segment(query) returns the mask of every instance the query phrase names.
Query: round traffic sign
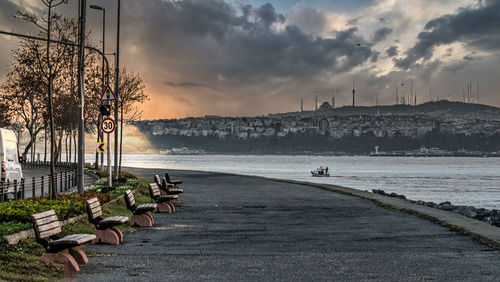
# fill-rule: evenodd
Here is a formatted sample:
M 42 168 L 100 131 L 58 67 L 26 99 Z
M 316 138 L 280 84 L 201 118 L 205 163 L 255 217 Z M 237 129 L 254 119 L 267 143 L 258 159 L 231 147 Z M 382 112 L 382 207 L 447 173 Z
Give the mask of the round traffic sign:
M 102 120 L 101 125 L 101 130 L 105 133 L 109 134 L 113 132 L 115 129 L 116 125 L 114 120 L 110 118 L 106 118 Z

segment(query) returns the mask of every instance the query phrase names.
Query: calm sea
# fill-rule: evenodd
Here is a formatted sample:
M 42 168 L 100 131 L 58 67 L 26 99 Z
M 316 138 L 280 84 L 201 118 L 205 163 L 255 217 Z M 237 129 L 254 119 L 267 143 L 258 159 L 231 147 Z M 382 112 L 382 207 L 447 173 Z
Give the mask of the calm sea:
M 462 205 L 471 205 L 479 207 L 500 209 L 500 158 L 446 158 L 434 157 L 430 158 L 402 157 L 371 157 L 299 156 L 211 155 L 191 156 L 179 155 L 141 154 L 128 154 L 123 157 L 122 165 L 136 167 L 207 171 L 233 173 L 331 184 L 364 190 L 381 189 L 387 192 L 393 192 L 406 195 L 409 199 L 439 202 L 446 201 Z M 310 171 L 320 166 L 329 166 L 331 178 L 321 178 L 311 177 Z M 86 162 L 92 162 L 95 157 L 88 153 Z

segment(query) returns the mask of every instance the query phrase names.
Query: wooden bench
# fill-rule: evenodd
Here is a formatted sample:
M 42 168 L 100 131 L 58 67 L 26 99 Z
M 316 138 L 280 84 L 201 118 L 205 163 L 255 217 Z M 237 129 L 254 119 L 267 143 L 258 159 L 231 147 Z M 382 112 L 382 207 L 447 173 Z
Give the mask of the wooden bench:
M 102 243 L 106 244 L 117 245 L 123 241 L 123 234 L 116 226 L 123 224 L 129 220 L 127 216 L 114 216 L 110 217 L 102 218 L 102 209 L 99 201 L 97 197 L 95 197 L 86 201 L 86 205 L 87 213 L 89 221 L 96 227 L 94 234 L 96 235 L 96 239 L 93 240 L 93 243 Z
M 172 180 L 167 172 L 166 174 L 165 172 L 165 177 L 167 182 L 170 184 L 176 185 L 181 184 L 184 182 L 181 180 Z
M 138 206 L 135 205 L 135 199 L 133 193 L 129 190 L 124 191 L 124 196 L 127 208 L 133 213 L 130 223 L 133 226 L 150 227 L 154 224 L 154 220 L 151 214 L 151 212 L 157 209 L 157 204 L 153 203 L 146 204 L 142 204 Z
M 170 188 L 166 188 L 166 189 L 163 187 L 168 187 L 168 184 L 164 176 L 162 179 L 162 185 L 159 185 L 159 187 L 161 187 L 163 193 L 161 194 L 168 195 L 178 195 L 183 193 L 183 189 L 179 188 L 178 186 L 174 186 Z M 176 205 L 180 205 L 180 197 L 177 198 L 171 202 Z
M 154 178 L 155 182 L 161 191 L 161 195 L 178 195 L 183 193 L 183 189 L 182 189 L 177 186 L 172 184 L 168 184 L 168 183 L 165 177 L 163 177 L 161 181 L 159 175 L 155 175 Z M 179 205 L 180 203 L 180 197 L 176 199 L 171 201 L 172 204 Z
M 158 206 L 157 211 L 159 212 L 163 212 L 170 213 L 175 212 L 175 208 L 172 202 L 178 199 L 178 195 L 161 195 L 160 189 L 156 183 L 150 183 L 149 186 L 149 190 L 151 198 L 156 201 L 156 202 Z
M 61 232 L 61 225 L 54 210 L 50 210 L 45 212 L 34 214 L 31 216 L 37 242 L 45 247 L 46 253 L 42 254 L 41 260 L 45 263 L 50 264 L 64 264 L 64 277 L 72 277 L 76 272 L 80 271 L 79 265 L 83 265 L 88 262 L 88 258 L 82 250 L 75 247 L 93 240 L 97 237 L 92 234 L 73 234 L 61 238 L 57 235 Z

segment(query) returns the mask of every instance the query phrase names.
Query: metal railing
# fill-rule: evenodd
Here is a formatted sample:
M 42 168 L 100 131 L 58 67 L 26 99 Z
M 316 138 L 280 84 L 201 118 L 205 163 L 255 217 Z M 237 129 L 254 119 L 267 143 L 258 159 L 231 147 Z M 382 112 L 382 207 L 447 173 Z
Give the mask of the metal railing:
M 51 177 L 50 176 L 33 177 L 30 179 L 21 178 L 20 182 L 16 180 L 12 181 L 0 182 L 0 203 L 9 200 L 15 200 L 39 197 L 51 194 Z M 62 193 L 76 186 L 77 182 L 77 172 L 75 167 L 72 170 L 60 171 L 55 175 L 56 187 L 57 193 Z
M 49 168 L 50 164 L 50 162 L 46 161 L 47 162 L 41 161 L 36 161 L 34 162 L 26 162 L 22 163 L 22 167 L 31 168 Z M 58 162 L 55 164 L 56 170 L 61 171 L 71 169 L 75 169 L 77 168 L 77 164 L 72 162 Z

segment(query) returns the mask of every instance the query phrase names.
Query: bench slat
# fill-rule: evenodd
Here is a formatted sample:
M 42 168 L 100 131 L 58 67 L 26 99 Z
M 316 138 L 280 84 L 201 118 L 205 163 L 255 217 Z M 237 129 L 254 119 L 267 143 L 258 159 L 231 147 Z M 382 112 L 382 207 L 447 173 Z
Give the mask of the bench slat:
M 102 211 L 100 204 L 99 206 L 97 206 L 91 209 L 92 213 L 97 213 Z
M 95 198 L 88 199 L 87 201 L 89 204 L 98 203 L 99 201 L 97 197 L 93 197 Z
M 127 197 L 128 201 L 131 206 L 135 205 L 135 199 L 132 192 L 130 190 L 126 190 L 128 191 L 125 191 L 125 196 Z
M 160 196 L 161 193 L 160 192 L 158 185 L 155 183 L 149 183 L 150 193 L 152 197 Z
M 42 232 L 57 228 L 58 227 L 60 227 L 60 223 L 59 221 L 55 221 L 48 224 L 40 225 L 37 228 L 38 232 Z
M 94 208 L 100 206 L 100 204 L 97 200 L 97 202 L 89 203 L 90 208 Z
M 58 227 L 47 231 L 41 232 L 39 232 L 39 238 L 44 238 L 49 237 L 53 235 L 55 235 L 61 232 L 61 228 L 60 226 Z
M 64 237 L 60 239 L 52 241 L 50 245 L 68 244 L 79 245 L 90 241 L 96 238 L 97 237 L 93 234 L 73 234 Z
M 111 216 L 113 217 L 108 217 L 99 222 L 99 224 L 114 223 L 120 223 L 122 224 L 128 221 L 129 220 L 128 217 L 122 216 Z
M 35 224 L 36 226 L 40 226 L 46 224 L 47 224 L 58 221 L 57 215 L 53 214 L 55 215 L 51 215 L 51 216 L 38 219 L 35 220 Z
M 56 214 L 54 210 L 50 210 L 45 212 L 34 214 L 32 216 L 33 219 L 38 219 L 51 216 L 51 215 L 55 215 Z

